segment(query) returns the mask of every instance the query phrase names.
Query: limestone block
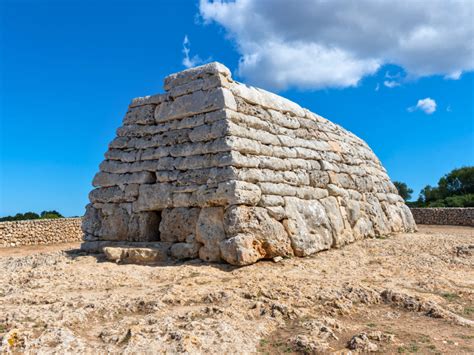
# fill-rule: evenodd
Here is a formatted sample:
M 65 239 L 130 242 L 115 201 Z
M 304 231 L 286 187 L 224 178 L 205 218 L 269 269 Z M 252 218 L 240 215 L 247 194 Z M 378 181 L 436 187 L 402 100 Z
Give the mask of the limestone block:
M 203 260 L 213 262 L 217 262 L 221 261 L 219 245 L 222 240 L 226 239 L 226 236 L 223 223 L 224 217 L 224 209 L 220 207 L 212 207 L 208 208 L 202 208 L 199 215 L 196 226 L 196 241 L 203 245 L 199 251 L 199 257 Z
M 155 211 L 170 207 L 172 207 L 172 185 L 167 183 L 160 183 L 162 184 L 141 185 L 139 189 L 139 195 L 137 201 L 133 205 L 133 210 L 138 212 L 143 211 Z
M 328 184 L 326 188 L 330 196 L 343 197 L 344 199 L 348 199 L 349 198 L 349 194 L 347 190 L 340 187 L 336 185 L 332 184 Z
M 267 209 L 260 207 L 251 207 L 239 205 L 229 207 L 226 211 L 224 219 L 224 227 L 229 238 L 240 234 L 252 236 L 259 244 L 264 251 L 261 257 L 272 258 L 278 256 L 288 256 L 293 254 L 290 241 L 283 225 L 269 215 Z
M 217 74 L 195 79 L 195 80 L 188 82 L 178 86 L 174 86 L 169 89 L 168 94 L 169 96 L 174 98 L 188 94 L 189 94 L 195 91 L 202 90 L 206 91 L 218 87 L 228 87 L 230 84 L 228 80 L 223 74 L 217 73 Z
M 213 123 L 209 125 L 207 124 L 193 128 L 189 133 L 189 137 L 192 143 L 193 142 L 211 141 L 211 140 L 223 137 L 227 134 L 229 127 L 229 123 L 225 120 L 221 120 Z
M 268 183 L 264 182 L 266 183 L 260 183 L 258 184 L 263 194 L 282 196 L 296 196 L 296 194 L 298 189 L 295 187 L 287 184 L 281 183 L 273 184 L 275 183 Z
M 328 172 L 320 170 L 317 170 L 309 172 L 309 182 L 312 187 L 326 188 L 330 181 Z
M 120 203 L 126 201 L 124 193 L 118 186 L 113 186 L 111 187 L 105 187 L 97 188 L 91 191 L 89 195 L 89 198 L 92 203 Z
M 236 104 L 233 95 L 226 88 L 216 88 L 209 91 L 197 91 L 187 95 L 177 97 L 174 101 L 166 101 L 156 107 L 155 116 L 155 121 L 158 123 L 180 118 L 187 117 L 211 111 L 213 111 L 225 108 L 236 109 Z
M 163 209 L 161 217 L 161 222 L 159 228 L 161 241 L 170 242 L 184 242 L 189 235 L 194 235 L 196 228 L 197 220 L 199 215 L 200 209 L 196 208 L 171 208 L 169 209 Z
M 260 200 L 259 205 L 264 207 L 277 206 L 282 206 L 284 205 L 284 201 L 283 197 L 276 195 L 262 195 Z
M 221 75 L 225 77 L 230 78 L 231 74 L 229 69 L 220 63 L 216 62 L 212 62 L 195 68 L 191 68 L 177 73 L 172 74 L 166 77 L 164 81 L 164 89 L 168 91 L 175 87 L 183 85 L 189 82 L 203 78 L 207 78 L 213 75 Z
M 216 138 L 208 142 L 188 143 L 183 144 L 175 145 L 169 148 L 169 154 L 174 157 L 185 157 L 195 155 L 211 154 L 215 153 L 226 152 L 230 151 L 232 148 L 226 137 L 218 138 L 216 135 Z
M 417 231 L 417 229 L 414 217 L 409 207 L 404 204 L 405 203 L 401 203 L 400 202 L 399 207 L 402 211 L 402 217 L 404 221 L 404 230 L 407 232 L 413 232 Z M 459 225 L 469 225 L 469 223 L 467 223 L 461 222 L 463 223 L 459 223 Z M 473 221 L 471 217 L 471 226 Z M 463 211 L 468 211 L 466 210 L 460 210 Z M 450 223 L 454 224 L 453 222 Z M 455 220 L 455 218 L 452 219 Z M 461 221 L 461 219 L 458 220 Z
M 167 261 L 170 247 L 170 243 L 155 243 L 153 247 L 131 247 L 127 246 L 121 247 L 116 247 L 108 246 L 103 248 L 103 251 L 107 259 L 119 263 L 148 264 Z
M 174 180 L 178 180 L 178 185 L 183 184 L 189 185 L 190 184 L 199 185 L 214 184 L 226 181 L 233 180 L 237 180 L 238 176 L 235 168 L 228 166 L 224 167 L 217 167 L 197 169 L 182 171 L 176 171 L 177 174 Z M 175 176 L 172 172 L 165 172 L 168 174 Z
M 283 219 L 287 218 L 286 213 L 286 212 L 283 206 L 267 206 L 265 207 L 267 210 L 269 215 L 273 218 L 278 221 L 282 221 Z
M 202 245 L 195 240 L 195 236 L 191 234 L 186 238 L 186 242 L 181 242 L 172 244 L 170 251 L 172 257 L 176 259 L 188 259 L 197 258 L 199 255 L 199 251 Z
M 261 197 L 261 190 L 257 185 L 242 181 L 226 181 L 218 184 L 216 188 L 205 186 L 200 187 L 197 194 L 198 203 L 203 206 L 221 206 L 237 204 L 256 205 Z
M 239 235 L 223 240 L 220 244 L 220 250 L 222 258 L 227 262 L 233 265 L 243 266 L 244 265 L 249 265 L 265 257 L 265 251 L 260 242 L 251 235 Z
M 288 114 L 284 114 L 279 111 L 276 111 L 272 109 L 269 109 L 268 112 L 270 113 L 272 121 L 281 126 L 293 129 L 296 129 L 300 127 L 300 123 L 298 119 Z
M 373 225 L 374 230 L 377 235 L 385 235 L 391 232 L 390 228 L 387 224 L 387 218 L 382 208 L 378 199 L 372 194 L 366 194 L 365 197 L 367 202 L 363 204 L 364 210 L 369 217 Z
M 168 170 L 171 168 L 173 168 L 184 171 L 188 170 L 201 169 L 216 167 L 221 167 L 228 166 L 232 164 L 232 157 L 231 152 L 219 152 L 221 153 L 188 156 L 181 158 L 175 158 L 172 165 L 164 166 L 163 170 Z M 163 159 L 159 160 L 162 161 Z
M 164 101 L 167 97 L 167 94 L 156 94 L 154 95 L 149 95 L 147 96 L 134 98 L 131 102 L 129 106 L 131 108 L 139 106 L 148 105 L 157 105 Z
M 324 189 L 316 188 L 312 187 L 300 186 L 296 191 L 296 197 L 307 200 L 319 200 L 329 195 L 328 191 Z
M 351 226 L 354 226 L 355 224 L 361 216 L 361 207 L 359 201 L 352 200 L 348 200 L 346 203 L 346 207 L 348 219 L 349 223 L 350 221 Z
M 344 173 L 340 173 L 338 174 L 334 174 L 336 182 L 333 182 L 346 189 L 355 189 L 356 187 L 355 183 L 349 174 Z
M 289 197 L 285 197 L 285 209 L 288 219 L 284 220 L 283 224 L 291 240 L 291 245 L 296 256 L 305 256 L 310 255 L 319 251 L 329 249 L 333 243 L 333 239 L 330 230 L 330 223 L 325 211 L 320 202 L 316 201 L 307 201 L 296 198 Z
M 128 110 L 123 120 L 123 125 L 134 124 L 154 124 L 154 114 L 156 105 L 143 105 L 145 106 L 132 107 Z
M 353 228 L 353 233 L 356 240 L 375 236 L 376 234 L 373 227 L 373 223 L 368 218 L 364 216 L 364 217 L 358 219 Z
M 126 151 L 117 149 L 109 149 L 105 154 L 105 158 L 111 160 L 116 160 L 124 162 L 134 162 L 140 160 L 140 152 L 135 150 L 130 151 Z
M 101 229 L 96 234 L 103 240 L 111 240 L 115 241 L 122 240 L 127 240 L 128 236 L 128 227 L 130 216 L 126 209 L 119 205 L 111 204 L 106 209 L 102 209 Z
M 92 185 L 96 187 L 107 187 L 119 185 L 132 184 L 148 184 L 156 182 L 156 177 L 153 173 L 146 171 L 143 172 L 126 174 L 114 174 L 102 172 L 97 173 L 94 178 Z
M 238 83 L 234 83 L 236 84 L 231 86 L 231 90 L 233 94 L 242 98 L 246 101 L 266 108 L 270 108 L 282 112 L 289 112 L 294 114 L 297 116 L 304 117 L 305 113 L 303 109 L 299 105 L 284 98 L 264 90 L 252 87 Z
M 109 147 L 111 149 L 120 149 L 127 148 L 129 143 L 130 138 L 128 137 L 119 136 L 115 138 L 110 142 Z
M 259 105 L 249 102 L 238 96 L 234 96 L 237 104 L 237 111 L 245 114 L 251 116 L 260 118 L 264 120 L 271 121 L 271 116 L 267 110 Z
M 348 227 L 350 226 L 346 225 L 344 217 L 347 217 L 341 213 L 341 209 L 336 198 L 332 196 L 319 200 L 325 209 L 327 215 L 330 222 L 333 239 L 333 246 L 338 247 L 353 241 L 354 239 L 352 232 Z
M 83 232 L 87 234 L 94 235 L 98 235 L 100 231 L 101 227 L 101 223 L 102 217 L 99 210 L 93 207 L 93 206 L 90 202 L 86 207 L 86 211 L 83 219 L 81 227 Z
M 263 148 L 261 143 L 254 140 L 245 138 L 237 137 L 231 136 L 233 137 L 228 137 L 228 143 L 231 148 L 236 150 L 243 154 L 250 154 L 257 155 L 261 153 Z
M 387 224 L 389 228 L 390 228 L 392 232 L 401 231 L 403 230 L 404 222 L 401 215 L 402 213 L 401 209 L 397 206 L 391 204 L 387 202 L 381 202 L 381 205 L 384 212 L 387 217 Z

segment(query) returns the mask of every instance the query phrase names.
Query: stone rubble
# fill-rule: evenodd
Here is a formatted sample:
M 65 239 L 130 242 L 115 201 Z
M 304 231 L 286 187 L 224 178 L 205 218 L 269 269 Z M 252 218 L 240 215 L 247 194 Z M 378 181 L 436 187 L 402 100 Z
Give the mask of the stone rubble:
M 83 224 L 84 237 L 83 250 L 100 251 L 105 248 L 130 248 L 135 242 L 164 243 L 159 249 L 167 248 L 167 255 L 179 259 L 198 258 L 214 262 L 224 261 L 236 265 L 248 265 L 259 260 L 278 257 L 305 256 L 365 238 L 417 229 L 412 214 L 398 194 L 381 163 L 364 141 L 337 125 L 280 96 L 233 81 L 229 70 L 220 63 L 211 63 L 171 75 L 165 79 L 165 93 L 132 100 L 116 138 L 112 141 L 93 183 L 95 189 L 90 193 Z

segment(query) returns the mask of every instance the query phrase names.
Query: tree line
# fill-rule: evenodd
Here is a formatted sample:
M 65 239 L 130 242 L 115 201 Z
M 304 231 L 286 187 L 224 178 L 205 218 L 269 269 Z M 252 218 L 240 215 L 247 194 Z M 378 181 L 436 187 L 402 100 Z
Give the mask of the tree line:
M 419 197 L 416 201 L 409 201 L 412 196 L 413 190 L 407 186 L 404 182 L 395 181 L 394 183 L 400 195 L 410 207 L 474 207 L 474 165 L 453 170 L 439 179 L 437 186 L 426 185 L 420 192 Z
M 18 213 L 16 215 L 12 216 L 8 216 L 2 217 L 0 218 L 0 222 L 7 221 L 33 220 L 34 219 L 48 219 L 63 218 L 65 217 L 58 212 L 54 210 L 51 211 L 43 211 L 39 214 L 38 214 L 34 212 Z

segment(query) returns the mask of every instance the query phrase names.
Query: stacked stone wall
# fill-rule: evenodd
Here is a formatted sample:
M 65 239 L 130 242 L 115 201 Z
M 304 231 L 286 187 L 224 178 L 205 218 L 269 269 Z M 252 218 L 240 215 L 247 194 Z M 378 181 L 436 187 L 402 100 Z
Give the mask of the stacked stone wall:
M 438 225 L 449 225 L 470 226 L 474 226 L 474 208 L 411 208 L 411 211 L 415 220 L 417 224 Z
M 0 247 L 8 247 L 43 244 L 50 244 L 68 242 L 74 242 L 81 241 L 83 234 L 81 230 L 82 218 L 60 218 L 56 219 L 27 220 L 23 221 L 0 222 Z
M 210 261 L 225 261 L 239 265 L 252 263 L 259 259 L 293 255 L 302 256 L 348 243 L 365 237 L 415 229 L 411 214 L 378 159 L 364 141 L 341 127 L 277 95 L 233 81 L 227 68 L 217 63 L 212 64 L 171 75 L 164 81 L 166 93 L 133 100 L 93 182 L 96 189 L 91 192 L 83 227 L 85 234 L 85 249 L 99 249 L 114 242 L 153 242 L 170 243 L 170 254 L 177 258 L 199 258 Z

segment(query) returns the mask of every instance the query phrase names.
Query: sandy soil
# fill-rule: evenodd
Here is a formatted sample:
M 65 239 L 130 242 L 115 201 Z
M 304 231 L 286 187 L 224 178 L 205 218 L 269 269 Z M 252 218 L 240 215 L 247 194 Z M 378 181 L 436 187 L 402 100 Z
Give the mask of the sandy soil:
M 6 249 L 0 249 L 0 352 L 69 352 L 80 353 L 115 352 L 266 353 L 348 353 L 350 349 L 388 353 L 474 353 L 474 228 L 421 226 L 419 232 L 361 241 L 338 250 L 327 251 L 308 258 L 286 259 L 278 263 L 267 261 L 243 268 L 192 261 L 158 266 L 118 265 L 104 261 L 103 256 L 87 256 L 78 251 L 76 244 Z

